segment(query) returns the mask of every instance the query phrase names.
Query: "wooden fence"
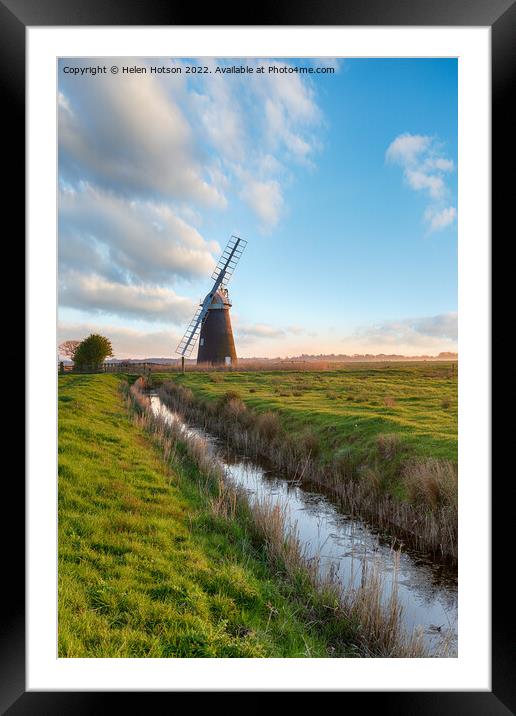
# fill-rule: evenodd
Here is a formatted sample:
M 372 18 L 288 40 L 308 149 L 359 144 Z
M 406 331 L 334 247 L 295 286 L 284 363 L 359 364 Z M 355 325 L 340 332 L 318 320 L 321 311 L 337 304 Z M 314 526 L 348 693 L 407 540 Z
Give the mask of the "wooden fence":
M 181 371 L 181 366 L 179 363 L 175 364 L 165 364 L 145 362 L 106 362 L 100 368 L 82 369 L 77 369 L 72 365 L 62 363 L 58 363 L 58 373 L 88 374 L 111 373 L 128 373 L 145 375 L 154 371 L 167 372 L 176 372 Z

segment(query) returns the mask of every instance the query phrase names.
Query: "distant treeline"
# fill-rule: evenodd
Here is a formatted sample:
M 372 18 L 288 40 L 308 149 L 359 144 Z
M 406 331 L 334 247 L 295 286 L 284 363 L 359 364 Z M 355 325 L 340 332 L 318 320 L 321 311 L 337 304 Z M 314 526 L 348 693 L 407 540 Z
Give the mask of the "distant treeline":
M 427 355 L 416 355 L 409 356 L 398 354 L 355 354 L 351 355 L 343 354 L 303 354 L 299 356 L 295 356 L 283 358 L 263 358 L 259 357 L 247 358 L 240 358 L 239 361 L 243 363 L 247 361 L 295 362 L 328 361 L 335 362 L 355 362 L 374 361 L 378 362 L 393 361 L 412 361 L 435 360 L 458 360 L 458 353 L 450 352 L 441 352 L 437 356 Z
M 315 363 L 322 361 L 332 363 L 357 362 L 430 361 L 458 361 L 458 353 L 450 352 L 441 352 L 437 356 L 427 355 L 407 356 L 399 354 L 355 354 L 351 355 L 341 354 L 311 354 L 282 358 L 255 357 L 239 358 L 238 363 L 241 367 L 253 365 L 285 365 Z M 182 360 L 173 358 L 148 358 L 144 359 L 117 359 L 105 361 L 105 366 L 123 366 L 138 365 L 167 366 L 180 366 Z M 186 359 L 185 363 L 190 366 L 198 364 L 195 359 Z M 63 362 L 65 366 L 71 365 L 71 361 L 65 359 Z

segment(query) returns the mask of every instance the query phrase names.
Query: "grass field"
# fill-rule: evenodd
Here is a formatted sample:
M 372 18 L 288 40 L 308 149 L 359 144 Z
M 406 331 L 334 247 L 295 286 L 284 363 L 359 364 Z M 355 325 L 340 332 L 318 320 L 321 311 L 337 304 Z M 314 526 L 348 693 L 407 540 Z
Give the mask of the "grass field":
M 362 451 L 365 456 L 380 434 L 397 434 L 414 453 L 421 456 L 457 460 L 457 366 L 449 363 L 348 364 L 340 370 L 323 372 L 236 372 L 218 373 L 190 372 L 177 378 L 202 398 L 216 398 L 229 390 L 234 390 L 247 405 L 259 411 L 272 410 L 278 411 L 286 428 L 297 432 L 308 427 L 318 433 L 324 452 L 333 452 L 348 448 L 351 439 L 354 451 Z
M 234 394 L 249 408 L 257 412 L 273 411 L 279 418 L 285 434 L 303 436 L 309 435 L 321 462 L 340 462 L 357 475 L 366 468 L 376 468 L 386 490 L 398 498 L 406 499 L 408 495 L 402 476 L 409 461 L 420 463 L 429 459 L 457 465 L 457 364 L 421 362 L 384 364 L 349 364 L 336 371 L 216 372 L 189 372 L 175 376 L 173 380 L 191 389 L 196 397 L 205 401 L 214 401 L 229 393 Z M 165 375 L 156 374 L 155 380 L 167 379 Z
M 353 650 L 343 639 L 342 623 L 337 636 L 334 624 L 317 619 L 302 588 L 295 588 L 269 567 L 264 549 L 254 541 L 243 519 L 218 519 L 210 507 L 208 496 L 199 488 L 195 466 L 183 455 L 168 463 L 147 433 L 130 419 L 119 390 L 120 377 L 109 375 L 66 375 L 59 378 L 59 657 L 313 657 L 342 656 Z M 273 376 L 225 376 L 223 385 L 211 383 L 209 377 L 190 376 L 186 378 L 210 396 L 234 384 L 259 390 L 258 401 L 276 400 L 269 387 Z M 316 397 L 318 387 L 309 390 Z M 250 393 L 245 399 L 257 400 Z

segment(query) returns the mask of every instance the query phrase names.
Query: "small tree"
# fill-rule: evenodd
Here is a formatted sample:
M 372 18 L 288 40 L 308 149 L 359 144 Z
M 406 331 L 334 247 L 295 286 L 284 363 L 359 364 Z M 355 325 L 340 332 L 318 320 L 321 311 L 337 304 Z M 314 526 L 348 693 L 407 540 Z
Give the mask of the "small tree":
M 67 340 L 59 345 L 59 350 L 60 354 L 66 356 L 74 361 L 75 354 L 81 342 L 77 340 Z
M 74 354 L 74 363 L 76 368 L 80 369 L 91 369 L 95 370 L 100 368 L 106 358 L 113 355 L 112 346 L 110 340 L 103 336 L 96 334 L 92 334 L 83 340 L 77 348 Z

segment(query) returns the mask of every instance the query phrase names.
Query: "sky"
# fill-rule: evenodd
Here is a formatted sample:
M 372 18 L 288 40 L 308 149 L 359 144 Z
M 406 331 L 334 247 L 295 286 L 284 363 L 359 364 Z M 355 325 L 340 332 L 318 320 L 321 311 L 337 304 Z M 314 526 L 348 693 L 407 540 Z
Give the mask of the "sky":
M 283 357 L 304 354 L 394 353 L 412 355 L 457 351 L 457 62 L 453 59 L 223 59 L 122 58 L 64 59 L 59 62 L 58 123 L 59 163 L 59 283 L 58 340 L 82 339 L 94 331 L 110 337 L 116 358 L 177 357 L 174 351 L 200 300 L 209 292 L 212 269 L 232 233 L 249 241 L 229 285 L 236 349 L 240 357 Z M 227 72 L 234 67 L 252 68 L 253 72 Z M 147 72 L 123 72 L 136 66 Z

